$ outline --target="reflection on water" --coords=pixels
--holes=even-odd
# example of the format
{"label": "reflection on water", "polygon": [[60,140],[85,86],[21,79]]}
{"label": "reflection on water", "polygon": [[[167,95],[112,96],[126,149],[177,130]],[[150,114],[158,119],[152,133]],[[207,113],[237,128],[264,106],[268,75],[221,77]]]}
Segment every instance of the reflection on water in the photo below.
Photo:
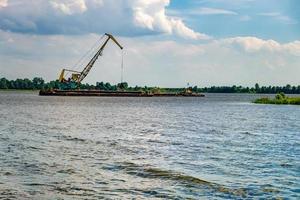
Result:
{"label": "reflection on water", "polygon": [[217,199],[266,198],[300,198],[300,141],[300,106],[255,105],[250,103],[256,96],[249,95],[208,94],[206,98],[144,98],[40,97],[33,93],[0,92],[0,198],[17,199],[95,199],[103,198],[116,199],[136,198],[141,199],[153,198],[172,199],[198,199],[203,197]]}

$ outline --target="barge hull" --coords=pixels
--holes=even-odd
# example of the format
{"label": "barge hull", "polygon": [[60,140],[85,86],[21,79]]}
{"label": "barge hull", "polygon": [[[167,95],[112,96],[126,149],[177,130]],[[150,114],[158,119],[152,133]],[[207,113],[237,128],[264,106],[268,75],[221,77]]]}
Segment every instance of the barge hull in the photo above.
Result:
{"label": "barge hull", "polygon": [[204,95],[203,94],[195,93],[167,93],[153,94],[149,94],[141,92],[137,92],[119,91],[111,91],[91,90],[53,90],[45,91],[41,90],[39,93],[40,96],[88,96],[109,97],[204,97]]}

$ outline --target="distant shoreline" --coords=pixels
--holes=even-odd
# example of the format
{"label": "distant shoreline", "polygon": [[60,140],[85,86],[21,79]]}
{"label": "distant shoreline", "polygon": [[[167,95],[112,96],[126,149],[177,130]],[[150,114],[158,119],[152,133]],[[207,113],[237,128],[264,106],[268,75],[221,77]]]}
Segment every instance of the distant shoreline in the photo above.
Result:
{"label": "distant shoreline", "polygon": [[[84,84],[79,84],[77,88],[84,90],[93,90],[116,91],[120,90],[129,91],[139,91],[157,93],[178,93],[188,90],[195,93],[231,93],[264,94],[276,94],[282,92],[286,94],[300,94],[300,85],[294,86],[288,84],[284,86],[261,86],[257,83],[252,87],[236,86],[238,85],[228,86],[212,86],[206,87],[190,86],[179,88],[163,88],[155,86],[129,86],[127,82],[120,83],[116,84],[112,84],[108,82],[97,82],[95,85],[86,83]],[[21,79],[9,80],[5,78],[0,78],[0,90],[11,90],[16,91],[23,90],[34,91],[44,89],[59,89],[64,84],[57,80],[46,82],[40,77],[36,77],[31,80],[27,78]]]}
{"label": "distant shoreline", "polygon": [[[238,92],[202,92],[205,94],[242,94],[259,95],[276,95],[276,93],[254,93],[250,92],[248,93],[242,92],[244,93]],[[0,92],[35,92],[37,93],[41,90],[39,89],[0,89]],[[300,94],[295,93],[293,94],[288,94],[291,95],[296,95],[294,96],[298,97],[298,94],[300,98]],[[172,89],[179,89],[177,88],[169,88]],[[164,89],[163,87],[162,89]],[[266,98],[265,96],[264,98]],[[260,99],[262,99],[261,97]]]}

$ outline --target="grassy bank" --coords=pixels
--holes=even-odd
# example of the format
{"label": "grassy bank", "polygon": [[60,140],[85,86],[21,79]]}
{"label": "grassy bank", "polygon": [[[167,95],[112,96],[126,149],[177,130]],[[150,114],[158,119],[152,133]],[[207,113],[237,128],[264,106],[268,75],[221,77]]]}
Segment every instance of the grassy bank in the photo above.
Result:
{"label": "grassy bank", "polygon": [[278,93],[274,99],[267,98],[269,97],[260,98],[255,100],[254,103],[261,104],[285,104],[296,105],[300,105],[300,97],[288,97],[283,93]]}

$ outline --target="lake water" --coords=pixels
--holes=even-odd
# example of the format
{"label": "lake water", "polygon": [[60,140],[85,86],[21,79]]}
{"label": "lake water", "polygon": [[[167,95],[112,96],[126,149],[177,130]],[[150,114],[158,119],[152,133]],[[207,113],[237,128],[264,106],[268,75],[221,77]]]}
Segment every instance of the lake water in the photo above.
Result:
{"label": "lake water", "polygon": [[273,198],[300,199],[300,106],[257,105],[250,103],[258,95],[218,94],[209,94],[204,98],[137,98],[83,97],[42,97],[30,92],[0,92],[0,198],[15,199],[131,199],[232,199]]}

